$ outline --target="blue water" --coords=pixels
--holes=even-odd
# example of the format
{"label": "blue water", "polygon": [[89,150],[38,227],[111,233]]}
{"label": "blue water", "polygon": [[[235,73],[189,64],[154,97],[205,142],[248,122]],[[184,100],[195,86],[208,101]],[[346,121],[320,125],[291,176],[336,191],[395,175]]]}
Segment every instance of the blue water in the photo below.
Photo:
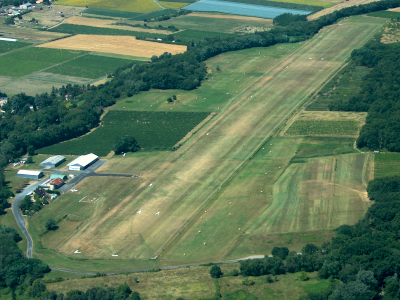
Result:
{"label": "blue water", "polygon": [[286,13],[305,15],[312,13],[311,11],[281,8],[268,6],[257,5],[234,2],[223,1],[213,0],[203,0],[191,4],[183,8],[184,9],[195,11],[212,12],[220,12],[224,13],[240,15],[256,17],[272,19],[281,14]]}

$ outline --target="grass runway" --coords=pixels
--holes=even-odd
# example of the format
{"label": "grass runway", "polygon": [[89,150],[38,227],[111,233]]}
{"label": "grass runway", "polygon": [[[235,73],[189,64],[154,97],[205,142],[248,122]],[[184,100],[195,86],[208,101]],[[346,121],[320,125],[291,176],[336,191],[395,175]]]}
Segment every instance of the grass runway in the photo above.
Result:
{"label": "grass runway", "polygon": [[[214,59],[227,62],[228,69],[236,70],[235,65],[245,74],[236,73],[237,84],[219,104],[219,113],[176,152],[169,153],[154,163],[148,165],[147,176],[142,176],[140,185],[132,192],[123,196],[117,205],[95,216],[87,218],[85,228],[74,231],[59,248],[61,255],[69,255],[77,249],[97,259],[97,270],[112,270],[118,266],[108,260],[112,253],[121,253],[118,262],[122,270],[131,268],[135,264],[154,264],[150,257],[158,256],[157,262],[158,266],[198,261],[202,262],[224,258],[244,231],[237,229],[250,226],[256,215],[260,215],[272,203],[271,195],[256,194],[260,187],[248,188],[254,197],[239,201],[215,201],[225,185],[248,160],[284,123],[293,111],[297,109],[313,91],[347,60],[352,50],[361,47],[381,27],[382,22],[375,19],[359,17],[356,22],[351,18],[343,22],[343,26],[335,25],[324,28],[317,36],[301,45],[294,53],[278,61],[273,56],[266,59],[264,64],[230,60],[238,53],[227,53]],[[235,213],[236,223],[232,223],[232,228],[217,230],[229,212],[225,208],[229,202],[233,205],[231,209]],[[72,264],[80,269],[95,268],[95,263],[83,261],[79,264],[69,259],[60,260],[56,263],[60,267],[68,267]],[[209,224],[204,224],[204,238],[196,238],[204,210],[211,214]],[[284,162],[290,160],[292,154],[289,146],[286,155],[282,154],[282,172],[285,167]],[[215,243],[225,238],[224,249],[218,249]],[[122,267],[123,258],[137,258]],[[198,104],[194,99],[189,99],[181,105]],[[81,183],[81,189],[90,188],[90,184]],[[187,249],[189,254],[183,256],[182,249]],[[157,211],[161,212],[159,216],[153,215]],[[267,53],[269,49],[262,49],[263,53]],[[238,198],[242,191],[237,189]],[[243,209],[248,206],[255,206],[250,209]],[[135,213],[139,210],[143,212],[139,215]],[[262,183],[270,186],[271,182]],[[227,80],[221,76],[220,81]],[[47,253],[52,250],[42,250]],[[232,80],[227,83],[232,85]]]}

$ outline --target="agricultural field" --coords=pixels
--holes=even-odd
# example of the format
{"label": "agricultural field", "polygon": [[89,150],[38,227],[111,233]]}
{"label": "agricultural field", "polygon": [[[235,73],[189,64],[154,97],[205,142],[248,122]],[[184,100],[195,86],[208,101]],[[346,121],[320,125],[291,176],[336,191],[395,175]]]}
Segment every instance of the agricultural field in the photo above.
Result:
{"label": "agricultural field", "polygon": [[188,5],[189,3],[172,2],[162,1],[160,1],[160,4],[164,7],[172,9],[181,9],[183,7]]}
{"label": "agricultural field", "polygon": [[70,76],[80,77],[87,78],[91,78],[95,79],[113,73],[117,68],[128,64],[132,62],[132,60],[95,55],[87,54],[89,55],[82,56],[46,70],[46,72]]}
{"label": "agricultural field", "polygon": [[305,163],[293,164],[288,167],[273,187],[273,203],[248,230],[254,234],[265,234],[333,229],[343,224],[354,224],[363,217],[371,203],[368,198],[363,180],[366,164],[366,154],[359,153],[330,157],[311,159]]}
{"label": "agricultural field", "polygon": [[31,45],[30,43],[22,42],[16,41],[18,42],[14,42],[0,41],[0,53],[4,53],[9,52],[13,50],[29,46]]}
{"label": "agricultural field", "polygon": [[384,43],[396,43],[400,41],[400,27],[398,22],[396,21],[391,21],[384,29],[384,31],[382,35],[381,42]]}
{"label": "agricultural field", "polygon": [[111,10],[129,12],[146,13],[162,9],[162,7],[158,5],[155,1],[149,0],[116,0],[112,1],[100,0],[58,0],[56,4],[61,5],[80,6],[98,9]]}
{"label": "agricultural field", "polygon": [[368,16],[377,17],[385,18],[394,19],[400,18],[400,12],[394,11],[376,11],[378,12],[373,12],[368,14]]}
{"label": "agricultural field", "polygon": [[107,113],[102,120],[100,127],[89,134],[72,140],[46,147],[37,151],[46,154],[65,154],[76,155],[93,152],[101,156],[106,156],[112,149],[114,143],[117,138],[126,135],[135,137],[141,148],[145,150],[159,150],[171,149],[176,144],[190,131],[199,123],[206,118],[209,113],[162,112],[140,112],[118,111],[114,110]]}
{"label": "agricultural field", "polygon": [[[64,195],[36,215],[31,222],[36,240],[46,217],[55,214],[57,202],[64,214],[79,212],[82,207],[75,205],[86,195],[91,199],[105,196],[96,203],[79,203],[90,207],[92,214],[84,215],[83,225],[75,226],[59,223],[65,239],[48,236],[41,242],[51,248],[36,248],[34,256],[59,267],[102,271],[117,268],[122,271],[150,265],[164,266],[214,260],[266,253],[255,246],[244,245],[246,237],[259,237],[265,240],[267,227],[276,235],[298,231],[296,248],[311,240],[321,242],[328,240],[331,228],[345,222],[352,222],[365,211],[368,203],[361,200],[365,188],[361,172],[367,164],[366,154],[355,154],[311,159],[305,163],[288,165],[297,150],[295,141],[301,141],[304,137],[280,137],[271,139],[317,87],[327,80],[331,74],[338,70],[348,58],[352,50],[361,46],[375,34],[384,23],[384,19],[360,17],[355,24],[352,17],[343,21],[343,26],[334,25],[325,28],[314,38],[301,44],[278,45],[269,49],[250,49],[221,55],[208,61],[212,74],[200,89],[184,99],[179,96],[173,111],[205,108],[209,103],[219,113],[203,127],[177,151],[140,157],[141,171],[132,166],[132,175],[139,173],[140,178],[128,178],[132,183],[122,182],[121,178],[81,182],[77,187],[81,195]],[[286,221],[274,216],[281,208],[275,199],[290,203],[294,212],[301,212],[307,207],[314,207],[321,215],[308,211],[307,220],[300,220],[295,213]],[[130,98],[131,108],[151,105],[151,101],[158,101],[155,97],[144,103],[136,102],[137,98],[146,99],[146,92]],[[132,156],[116,158],[109,172],[118,173],[118,160],[125,160],[127,171],[130,160],[135,158],[135,152]],[[241,175],[245,184],[233,194],[227,187],[235,177],[240,183]],[[253,176],[241,172],[252,161],[254,181],[246,186],[245,178]],[[335,206],[338,216],[334,218],[325,218],[329,208],[322,206],[327,202]],[[76,248],[82,252],[82,258],[90,257],[99,259],[94,261],[73,259]],[[291,186],[292,194],[286,197],[283,191],[290,182],[298,184],[298,190]],[[308,183],[314,192],[312,202],[307,201],[305,189]],[[291,54],[280,56],[281,47],[289,49]],[[326,60],[309,60],[310,56],[321,56]],[[328,201],[324,195],[336,197],[337,201]],[[213,86],[216,90],[207,92],[203,89]],[[118,258],[111,261],[111,254],[119,254]],[[249,53],[250,60],[241,59]],[[255,162],[258,155],[263,162]],[[225,95],[221,100],[214,96]],[[227,197],[219,201],[221,194]],[[355,171],[347,170],[352,165]],[[302,230],[311,230],[303,235]],[[237,84],[231,87],[235,79]],[[115,185],[116,190],[109,191]],[[148,260],[156,256],[157,260]]]}
{"label": "agricultural field", "polygon": [[306,15],[311,13],[311,11],[282,8],[277,7],[248,4],[233,2],[213,0],[202,0],[198,1],[183,8],[185,9],[194,11],[207,12],[220,12],[224,13],[240,15],[263,18],[272,19],[279,15],[284,13],[288,13]]}
{"label": "agricultural field", "polygon": [[[115,36],[89,35],[80,34],[71,37],[43,44],[37,47],[47,48],[92,51],[106,53],[110,53],[149,58],[154,55],[158,56],[166,52],[174,54],[186,52],[186,46],[163,44],[149,41],[137,40],[133,37]],[[108,28],[100,28],[104,30]],[[68,25],[71,26],[78,26],[76,25]]]}
{"label": "agricultural field", "polygon": [[[85,9],[81,7],[69,6],[61,6],[52,4],[52,10],[44,6],[42,10],[37,10],[31,11],[28,15],[24,16],[22,20],[19,20],[19,26],[32,27],[39,29],[38,32],[42,31],[43,29],[55,26],[71,17],[78,15]],[[35,24],[30,23],[30,21],[33,18],[39,23]],[[58,13],[61,11],[63,13]]]}
{"label": "agricultural field", "polygon": [[51,66],[74,58],[86,54],[81,51],[76,51],[56,49],[48,49],[33,47],[31,47],[0,56],[0,76],[6,76],[17,77],[24,76],[37,71],[45,69]]}
{"label": "agricultural field", "polygon": [[160,22],[152,22],[151,25],[158,26],[158,25],[169,26],[174,26],[180,29],[190,29],[197,30],[200,28],[205,31],[212,32],[228,33],[241,32],[253,29],[260,31],[267,30],[272,27],[272,20],[267,19],[239,16],[229,15],[197,13],[190,13],[192,14],[181,16]]}
{"label": "agricultural field", "polygon": [[365,67],[359,66],[349,63],[330,79],[312,98],[309,105],[307,105],[306,110],[315,111],[324,111],[329,110],[329,106],[333,103],[340,101],[346,102],[352,97],[358,94],[361,89],[362,78],[369,73],[369,69]]}
{"label": "agricultural field", "polygon": [[130,20],[141,21],[145,20],[150,21],[155,18],[165,15],[170,14],[176,12],[176,10],[174,9],[163,9],[165,10],[160,10],[147,13],[148,14],[143,14],[135,16],[132,18],[130,18]]}
{"label": "agricultural field", "polygon": [[141,13],[128,12],[115,10],[109,10],[90,8],[88,8],[84,10],[83,9],[82,14],[88,14],[92,15],[109,17],[118,18],[132,18],[138,15],[141,15]]}
{"label": "agricultural field", "polygon": [[305,162],[304,158],[309,158],[338,155],[353,153],[359,153],[359,151],[354,148],[355,142],[355,138],[343,137],[304,137],[298,145],[297,151],[291,161],[293,163],[300,163]]}
{"label": "agricultural field", "polygon": [[285,127],[280,135],[294,136],[301,135],[320,135],[343,136],[352,136],[357,137],[361,128],[365,123],[367,113],[365,112],[358,113],[354,112],[348,112],[304,111],[300,111]]}
{"label": "agricultural field", "polygon": [[374,157],[374,176],[375,178],[379,178],[391,176],[399,176],[400,174],[400,154],[398,153],[391,153],[381,152],[383,153],[375,154]]}

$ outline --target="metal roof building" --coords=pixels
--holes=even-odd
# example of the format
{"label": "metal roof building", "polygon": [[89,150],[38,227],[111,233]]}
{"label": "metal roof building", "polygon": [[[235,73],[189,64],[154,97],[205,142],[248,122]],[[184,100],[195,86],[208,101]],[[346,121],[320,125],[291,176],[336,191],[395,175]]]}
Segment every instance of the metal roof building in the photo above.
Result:
{"label": "metal roof building", "polygon": [[79,157],[67,165],[69,170],[75,171],[79,171],[84,169],[86,168],[98,160],[98,156],[92,153],[85,155]]}
{"label": "metal roof building", "polygon": [[48,158],[41,163],[40,162],[40,166],[45,167],[56,167],[62,163],[66,160],[64,156],[58,155],[57,156],[53,156]]}
{"label": "metal roof building", "polygon": [[68,176],[67,178],[67,175],[61,174],[52,174],[50,177],[50,179],[59,178],[63,180],[67,180]]}
{"label": "metal roof building", "polygon": [[17,177],[24,178],[34,179],[38,180],[45,175],[43,173],[42,171],[37,171],[23,170],[19,170],[17,174]]}

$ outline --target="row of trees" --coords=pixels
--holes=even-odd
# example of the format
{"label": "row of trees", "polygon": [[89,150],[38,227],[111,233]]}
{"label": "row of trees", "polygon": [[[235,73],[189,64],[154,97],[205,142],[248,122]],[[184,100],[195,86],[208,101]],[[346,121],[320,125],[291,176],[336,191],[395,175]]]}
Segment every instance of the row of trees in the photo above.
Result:
{"label": "row of trees", "polygon": [[320,278],[333,280],[337,279],[343,282],[327,294],[310,296],[305,299],[327,299],[330,293],[333,300],[344,300],[375,299],[384,290],[383,300],[400,299],[400,285],[398,276],[400,269],[400,176],[371,180],[368,186],[368,193],[371,199],[375,201],[362,220],[353,226],[343,225],[336,230],[336,235],[330,242],[318,247],[312,244],[307,244],[302,250],[302,255],[289,251],[286,247],[273,249],[274,256],[259,260],[248,260],[240,263],[240,272],[246,276],[257,276],[270,274],[274,275],[304,271],[310,272],[317,271]]}

